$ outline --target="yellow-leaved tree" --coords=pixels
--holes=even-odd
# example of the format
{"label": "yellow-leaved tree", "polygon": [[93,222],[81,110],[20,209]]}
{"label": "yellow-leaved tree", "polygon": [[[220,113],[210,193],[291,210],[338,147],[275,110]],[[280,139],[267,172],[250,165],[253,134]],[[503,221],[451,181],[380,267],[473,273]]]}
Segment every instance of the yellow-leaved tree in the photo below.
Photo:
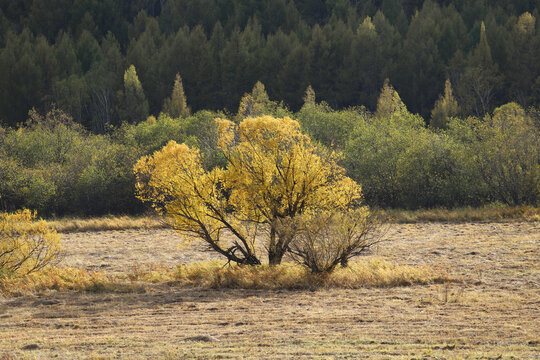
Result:
{"label": "yellow-leaved tree", "polygon": [[[228,161],[227,168],[216,168],[208,172],[204,171],[198,150],[172,142],[151,156],[143,157],[135,167],[138,197],[144,201],[148,201],[165,214],[173,227],[183,233],[191,234],[206,241],[211,247],[231,261],[243,264],[261,264],[255,241],[262,241],[262,245],[267,251],[269,264],[279,264],[301,226],[295,221],[301,218],[305,225],[306,216],[315,215],[323,211],[347,211],[358,206],[362,199],[361,187],[345,175],[345,170],[337,164],[337,156],[332,152],[323,149],[311,142],[309,137],[301,133],[299,123],[289,118],[276,118],[268,116],[246,118],[240,124],[224,119],[216,119],[220,135],[218,144]],[[223,241],[223,233],[232,233],[232,240]]]}
{"label": "yellow-leaved tree", "polygon": [[23,275],[41,269],[55,260],[61,251],[59,235],[42,220],[38,221],[34,221],[36,214],[28,210],[22,210],[14,213],[0,213],[0,276],[7,276],[19,274]]}

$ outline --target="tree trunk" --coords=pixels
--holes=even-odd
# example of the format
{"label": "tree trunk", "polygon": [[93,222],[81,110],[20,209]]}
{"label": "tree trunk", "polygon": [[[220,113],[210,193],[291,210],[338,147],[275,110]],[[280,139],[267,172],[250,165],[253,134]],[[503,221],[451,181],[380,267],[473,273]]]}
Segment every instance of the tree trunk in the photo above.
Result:
{"label": "tree trunk", "polygon": [[285,253],[285,251],[283,248],[279,248],[275,247],[276,248],[270,249],[268,251],[268,260],[270,265],[279,265],[282,261],[282,259]]}
{"label": "tree trunk", "polygon": [[277,265],[281,263],[283,258],[285,254],[288,250],[291,242],[294,238],[295,234],[295,230],[292,228],[285,228],[286,232],[275,223],[271,224],[270,233],[270,239],[268,247],[268,259],[270,265]]}
{"label": "tree trunk", "polygon": [[268,257],[270,265],[277,265],[281,263],[283,258],[289,247],[289,245],[292,240],[293,236],[283,236],[281,237],[277,236],[277,242],[275,238],[276,234],[274,232],[274,237],[272,237],[272,229],[271,232],[271,240],[270,245],[268,249]]}

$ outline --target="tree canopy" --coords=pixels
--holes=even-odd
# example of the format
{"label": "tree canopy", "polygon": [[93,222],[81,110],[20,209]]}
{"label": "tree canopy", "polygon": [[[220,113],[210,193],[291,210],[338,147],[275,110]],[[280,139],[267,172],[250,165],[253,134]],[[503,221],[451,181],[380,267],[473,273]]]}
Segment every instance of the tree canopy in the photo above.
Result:
{"label": "tree canopy", "polygon": [[[292,240],[297,226],[294,222],[299,215],[306,216],[317,211],[348,210],[359,206],[362,201],[361,187],[345,175],[345,170],[337,164],[335,154],[322,149],[312,143],[309,137],[301,133],[299,123],[289,118],[262,117],[247,118],[237,125],[229,120],[217,119],[219,132],[218,144],[228,161],[226,168],[217,167],[210,171],[203,170],[200,152],[186,145],[172,142],[151,156],[143,157],[136,166],[138,196],[143,200],[152,202],[156,208],[164,211],[175,229],[201,238],[214,249],[232,261],[240,263],[255,264],[260,262],[255,244],[257,236],[264,236],[264,245],[267,249],[270,264],[280,263]],[[231,247],[222,239],[224,230],[230,232],[234,237]]]}

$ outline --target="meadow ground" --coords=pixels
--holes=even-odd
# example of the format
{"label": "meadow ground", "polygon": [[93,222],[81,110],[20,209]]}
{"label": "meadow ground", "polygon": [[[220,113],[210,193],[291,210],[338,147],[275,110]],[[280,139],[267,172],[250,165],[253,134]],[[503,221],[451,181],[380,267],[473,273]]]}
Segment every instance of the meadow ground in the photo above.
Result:
{"label": "meadow ground", "polygon": [[[390,225],[386,233],[386,240],[368,255],[407,265],[427,264],[442,268],[463,281],[446,284],[382,288],[342,289],[322,289],[314,291],[215,289],[177,287],[164,284],[150,285],[128,293],[92,292],[51,292],[38,295],[0,298],[0,359],[34,358],[39,359],[106,358],[229,359],[328,359],[389,358],[446,359],[463,358],[486,359],[540,359],[540,222],[507,223],[427,223]],[[66,251],[63,265],[117,273],[132,271],[133,267],[158,264],[171,265],[206,260],[214,256],[197,243],[178,249],[179,238],[170,230],[154,228],[146,230],[128,230],[63,234],[63,244]]]}

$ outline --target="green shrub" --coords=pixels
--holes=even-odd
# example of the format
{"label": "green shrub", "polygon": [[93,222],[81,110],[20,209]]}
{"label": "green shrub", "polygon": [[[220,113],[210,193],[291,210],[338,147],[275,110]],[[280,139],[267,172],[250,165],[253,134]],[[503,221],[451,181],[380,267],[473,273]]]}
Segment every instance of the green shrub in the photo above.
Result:
{"label": "green shrub", "polygon": [[156,118],[153,116],[148,117],[146,121],[141,122],[136,125],[125,123],[121,126],[116,135],[119,140],[126,145],[135,148],[139,148],[141,154],[149,154],[163,147],[168,141],[173,140],[183,142],[187,139],[186,130],[187,121],[183,118],[173,118],[166,113],[162,113]]}
{"label": "green shrub", "polygon": [[404,112],[395,112],[388,118],[374,118],[358,122],[345,148],[345,164],[350,176],[362,185],[367,202],[371,205],[389,207],[412,208],[441,206],[476,205],[483,203],[482,185],[475,181],[474,169],[470,164],[470,151],[465,144],[449,134],[430,130],[425,127],[423,121],[419,116]]}
{"label": "green shrub", "polygon": [[364,107],[340,111],[334,111],[325,103],[318,104],[310,103],[306,103],[302,108],[295,116],[302,126],[303,131],[327,147],[334,148],[343,149],[348,139],[356,124],[365,120],[367,116],[367,112]]}
{"label": "green shrub", "polygon": [[138,157],[137,149],[114,143],[111,137],[107,136],[90,134],[60,111],[54,109],[43,117],[33,112],[27,126],[6,131],[0,144],[0,192],[2,196],[1,204],[3,209],[32,208],[45,215],[72,213],[85,215],[115,212],[138,212],[143,207],[134,197],[134,176],[130,170]]}
{"label": "green shrub", "polygon": [[449,123],[448,135],[462,143],[467,150],[467,156],[462,156],[463,163],[467,166],[471,180],[482,185],[486,201],[490,202],[497,201],[513,205],[528,203],[537,204],[540,198],[540,133],[534,123],[534,119],[515,103],[510,103],[495,109],[493,116],[487,116],[482,120],[472,117],[464,120],[454,119]]}

